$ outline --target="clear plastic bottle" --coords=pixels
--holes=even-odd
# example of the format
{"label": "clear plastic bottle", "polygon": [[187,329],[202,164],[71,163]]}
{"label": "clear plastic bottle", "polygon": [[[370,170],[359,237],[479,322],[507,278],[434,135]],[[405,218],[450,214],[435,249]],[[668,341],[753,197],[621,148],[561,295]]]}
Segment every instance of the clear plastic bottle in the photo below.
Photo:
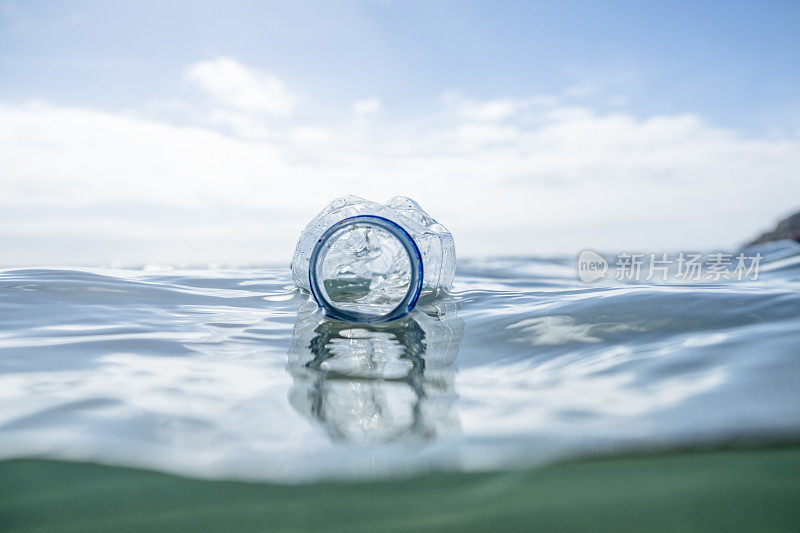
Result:
{"label": "clear plastic bottle", "polygon": [[450,289],[455,271],[455,249],[452,235],[410,198],[396,196],[384,205],[351,196],[336,199],[310,222],[300,236],[292,262],[294,284],[310,292],[329,317],[354,322],[374,323],[400,318],[413,309],[419,300],[432,298]]}

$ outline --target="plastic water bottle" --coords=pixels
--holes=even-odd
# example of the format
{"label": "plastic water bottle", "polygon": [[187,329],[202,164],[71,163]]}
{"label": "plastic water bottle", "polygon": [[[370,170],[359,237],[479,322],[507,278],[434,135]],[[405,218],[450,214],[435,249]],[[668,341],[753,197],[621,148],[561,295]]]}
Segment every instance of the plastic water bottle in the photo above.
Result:
{"label": "plastic water bottle", "polygon": [[455,249],[452,235],[411,199],[397,196],[384,205],[347,195],[334,201],[310,222],[300,236],[292,262],[294,284],[308,291],[329,317],[347,321],[371,323],[387,321],[402,317],[414,308],[420,299],[433,298],[451,288],[455,267]]}

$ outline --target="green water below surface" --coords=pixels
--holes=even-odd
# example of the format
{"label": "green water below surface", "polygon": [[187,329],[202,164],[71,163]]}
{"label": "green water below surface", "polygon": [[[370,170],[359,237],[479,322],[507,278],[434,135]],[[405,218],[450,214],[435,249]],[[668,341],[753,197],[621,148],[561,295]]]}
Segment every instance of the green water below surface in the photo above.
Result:
{"label": "green water below surface", "polygon": [[800,526],[800,444],[754,449],[722,449],[617,457],[558,464],[540,469],[492,473],[432,473],[409,478],[364,482],[326,482],[293,485],[201,480],[135,469],[80,463],[28,459],[0,462],[0,531],[146,531],[169,530],[207,531],[324,530],[328,531],[423,530],[517,530],[521,529],[614,531],[625,530],[671,531],[702,530],[798,530]]}

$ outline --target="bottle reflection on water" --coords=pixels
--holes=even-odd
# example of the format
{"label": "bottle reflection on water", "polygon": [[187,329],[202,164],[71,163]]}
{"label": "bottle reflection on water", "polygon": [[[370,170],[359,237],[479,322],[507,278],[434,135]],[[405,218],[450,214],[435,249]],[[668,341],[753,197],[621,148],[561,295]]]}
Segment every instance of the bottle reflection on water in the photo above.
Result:
{"label": "bottle reflection on water", "polygon": [[367,446],[404,439],[432,439],[458,430],[459,423],[451,405],[455,399],[453,363],[457,355],[464,325],[457,316],[455,301],[443,299],[431,304],[422,306],[402,319],[378,324],[357,324],[338,321],[324,317],[315,304],[299,309],[288,359],[288,369],[295,381],[289,392],[289,401],[296,411],[321,424],[333,440]]}

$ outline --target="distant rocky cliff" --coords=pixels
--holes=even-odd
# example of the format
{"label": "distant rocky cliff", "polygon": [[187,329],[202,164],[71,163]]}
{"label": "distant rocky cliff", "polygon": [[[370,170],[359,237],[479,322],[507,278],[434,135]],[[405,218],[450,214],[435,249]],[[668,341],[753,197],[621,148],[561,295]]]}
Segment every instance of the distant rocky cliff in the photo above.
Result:
{"label": "distant rocky cliff", "polygon": [[763,234],[756,239],[748,243],[747,246],[755,245],[785,239],[791,239],[800,242],[800,212],[798,212],[779,222],[776,228]]}

